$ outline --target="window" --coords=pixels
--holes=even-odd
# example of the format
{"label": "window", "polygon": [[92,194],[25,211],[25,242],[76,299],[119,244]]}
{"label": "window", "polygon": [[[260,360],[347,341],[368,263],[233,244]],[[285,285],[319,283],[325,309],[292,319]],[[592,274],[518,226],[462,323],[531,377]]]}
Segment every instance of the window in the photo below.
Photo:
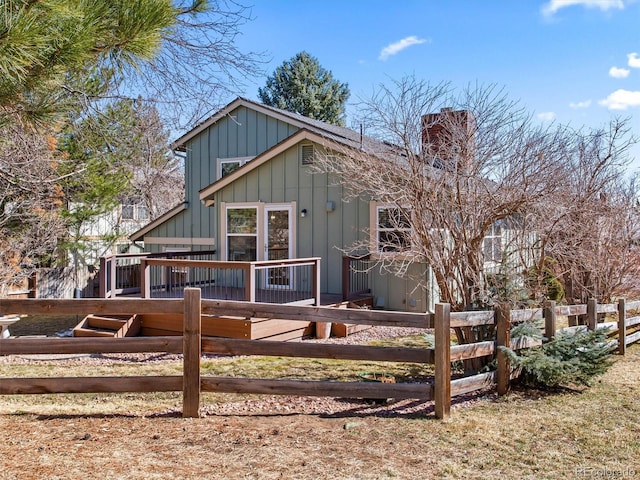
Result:
{"label": "window", "polygon": [[122,205],[122,213],[121,215],[123,220],[134,220],[134,214],[135,208],[134,210],[134,205]]}
{"label": "window", "polygon": [[149,212],[146,206],[138,204],[131,204],[129,205],[121,205],[121,219],[127,221],[144,221],[149,219]]}
{"label": "window", "polygon": [[147,220],[150,218],[149,211],[147,207],[142,205],[137,205],[137,216],[138,220]]}
{"label": "window", "polygon": [[218,179],[222,178],[232,173],[254,158],[255,157],[234,157],[236,158],[217,159],[218,169]]}
{"label": "window", "polygon": [[300,149],[301,153],[301,161],[302,165],[309,165],[313,163],[314,151],[314,146],[311,144],[303,144]]}
{"label": "window", "polygon": [[485,262],[500,262],[502,259],[502,228],[500,223],[494,223],[489,231],[483,240],[483,253]]}
{"label": "window", "polygon": [[227,232],[227,260],[232,261],[257,261],[257,207],[251,207],[241,208],[233,207],[226,208]]}
{"label": "window", "polygon": [[399,252],[408,250],[411,243],[411,224],[406,211],[397,207],[392,207],[380,206],[376,208],[376,239],[378,252]]}

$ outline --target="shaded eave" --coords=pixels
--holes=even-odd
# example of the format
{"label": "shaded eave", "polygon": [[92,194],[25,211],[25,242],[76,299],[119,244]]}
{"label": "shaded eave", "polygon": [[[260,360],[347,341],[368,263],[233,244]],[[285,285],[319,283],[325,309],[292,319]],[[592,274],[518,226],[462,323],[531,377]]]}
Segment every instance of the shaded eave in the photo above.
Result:
{"label": "shaded eave", "polygon": [[167,221],[178,214],[187,209],[187,203],[185,202],[178,205],[164,214],[157,218],[153,221],[140,229],[129,236],[130,242],[143,241],[145,235],[149,232],[163,223]]}
{"label": "shaded eave", "polygon": [[230,174],[226,176],[199,191],[199,199],[207,206],[212,206],[215,193],[272,159],[276,156],[304,141],[313,142],[330,149],[336,149],[340,148],[339,144],[320,135],[303,128],[297,132],[256,157],[252,160]]}

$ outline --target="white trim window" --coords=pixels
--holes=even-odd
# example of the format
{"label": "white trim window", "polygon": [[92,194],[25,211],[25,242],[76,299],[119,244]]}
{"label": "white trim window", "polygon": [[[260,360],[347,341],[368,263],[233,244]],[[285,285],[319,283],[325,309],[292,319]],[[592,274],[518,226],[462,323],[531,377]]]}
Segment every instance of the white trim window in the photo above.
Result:
{"label": "white trim window", "polygon": [[226,258],[230,261],[255,261],[259,258],[257,256],[258,234],[258,207],[242,206],[243,207],[232,206],[227,206],[225,211],[226,219]]}
{"label": "white trim window", "polygon": [[146,206],[139,204],[121,204],[121,219],[124,221],[145,221],[150,219],[149,212]]}
{"label": "white trim window", "polygon": [[375,242],[376,252],[381,253],[393,253],[404,252],[410,249],[412,232],[410,219],[407,215],[407,210],[394,206],[376,206],[375,225]]}
{"label": "white trim window", "polygon": [[503,248],[502,244],[503,230],[500,222],[496,222],[491,227],[491,228],[483,240],[483,253],[485,262],[491,262],[498,263],[502,262]]}
{"label": "white trim window", "polygon": [[236,157],[232,158],[217,158],[217,179],[220,179],[232,173],[254,158],[255,157]]}

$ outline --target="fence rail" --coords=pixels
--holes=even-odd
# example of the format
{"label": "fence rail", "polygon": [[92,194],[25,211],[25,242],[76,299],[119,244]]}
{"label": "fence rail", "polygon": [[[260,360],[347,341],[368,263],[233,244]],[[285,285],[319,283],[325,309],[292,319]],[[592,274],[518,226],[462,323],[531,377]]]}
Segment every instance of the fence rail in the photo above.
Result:
{"label": "fence rail", "polygon": [[[444,418],[450,415],[451,398],[481,389],[496,388],[499,394],[507,393],[512,374],[507,357],[498,347],[502,345],[517,349],[541,345],[540,341],[509,338],[513,323],[531,320],[544,320],[543,334],[550,339],[556,334],[556,316],[567,313],[584,312],[578,321],[584,324],[574,328],[612,328],[619,354],[624,354],[626,346],[640,339],[640,316],[627,317],[627,311],[640,309],[640,302],[599,305],[594,301],[581,308],[558,307],[551,301],[543,309],[511,311],[505,308],[481,312],[450,312],[449,304],[438,304],[434,314],[326,308],[317,306],[282,305],[212,300],[202,300],[200,289],[186,288],[183,299],[77,299],[73,300],[15,299],[0,300],[0,311],[24,314],[112,314],[181,313],[184,317],[183,335],[171,337],[89,338],[18,338],[0,339],[0,355],[159,352],[183,354],[183,376],[19,378],[1,378],[0,394],[19,394],[183,391],[183,417],[198,417],[201,392],[217,392],[370,398],[411,398],[434,401],[436,418]],[[268,316],[274,314],[293,320],[412,327],[434,329],[435,345],[430,348],[294,343],[203,337],[201,333],[201,315],[206,314],[241,316]],[[434,381],[419,383],[381,383],[288,380],[201,376],[201,353],[240,355],[257,355],[435,364]],[[495,355],[498,367],[496,371],[452,379],[451,362]],[[461,345],[451,345],[451,328],[495,325],[496,339]],[[617,322],[599,322],[603,313],[618,314]]]}

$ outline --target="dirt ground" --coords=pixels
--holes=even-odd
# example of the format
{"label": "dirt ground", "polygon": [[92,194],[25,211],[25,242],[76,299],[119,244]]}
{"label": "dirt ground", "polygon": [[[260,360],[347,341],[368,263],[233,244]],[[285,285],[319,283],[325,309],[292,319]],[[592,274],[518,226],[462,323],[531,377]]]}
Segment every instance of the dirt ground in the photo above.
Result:
{"label": "dirt ground", "polygon": [[[0,396],[0,480],[65,479],[288,479],[311,480],[334,479],[525,479],[640,478],[640,369],[640,347],[633,346],[624,357],[617,357],[614,367],[588,390],[545,393],[514,391],[503,397],[488,393],[455,399],[451,417],[443,422],[434,418],[432,402],[407,401],[376,404],[356,399],[260,396],[239,396],[228,402],[202,402],[201,419],[181,419],[179,407],[146,409],[125,393],[116,398],[124,408],[104,410],[102,402],[115,402],[114,398],[41,396],[29,401]],[[69,365],[84,361],[87,368],[106,368],[100,360],[70,359]],[[23,368],[31,360],[11,359],[14,368]],[[169,405],[180,405],[180,394],[169,398]],[[94,413],[103,411],[122,412],[117,414]]]}
{"label": "dirt ground", "polygon": [[[152,416],[80,416],[58,415],[54,416],[22,415],[0,416],[0,426],[3,439],[0,443],[0,479],[66,479],[89,478],[114,479],[297,479],[354,478],[361,479],[438,477],[440,458],[429,453],[429,430],[436,423],[429,404],[406,406],[422,412],[408,415],[391,407],[378,414],[370,414],[371,404],[348,404],[348,410],[332,414],[300,414],[301,405],[287,406],[292,412],[237,414],[214,413],[204,408],[205,418],[181,419],[173,412]],[[314,403],[315,399],[296,399],[296,401]]]}

